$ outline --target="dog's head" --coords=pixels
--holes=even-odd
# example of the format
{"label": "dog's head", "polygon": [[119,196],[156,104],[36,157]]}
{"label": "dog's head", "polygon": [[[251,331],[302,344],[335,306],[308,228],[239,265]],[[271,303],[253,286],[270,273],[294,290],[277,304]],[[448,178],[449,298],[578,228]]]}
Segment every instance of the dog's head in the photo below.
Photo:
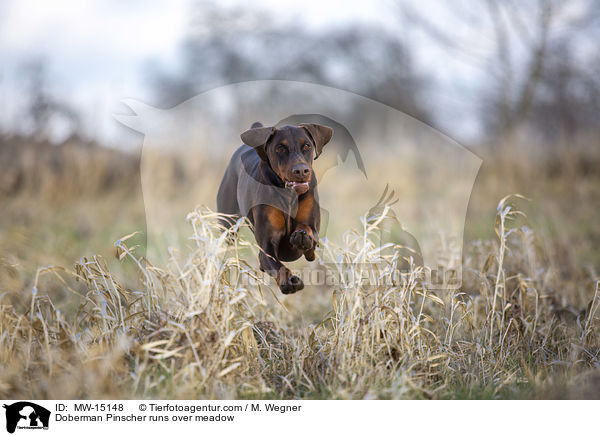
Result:
{"label": "dog's head", "polygon": [[298,126],[264,127],[253,128],[241,134],[241,138],[244,143],[254,148],[263,161],[267,162],[273,170],[281,179],[287,188],[292,189],[299,195],[308,191],[311,178],[313,176],[312,161],[320,155],[324,146],[329,142],[333,134],[333,128],[317,124],[302,124]]}

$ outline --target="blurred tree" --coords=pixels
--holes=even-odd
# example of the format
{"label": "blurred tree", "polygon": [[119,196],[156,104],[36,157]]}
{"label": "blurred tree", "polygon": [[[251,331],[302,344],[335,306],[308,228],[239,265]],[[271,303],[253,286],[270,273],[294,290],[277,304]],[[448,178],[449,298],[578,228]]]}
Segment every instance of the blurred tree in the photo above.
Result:
{"label": "blurred tree", "polygon": [[[599,37],[600,0],[579,0],[568,2],[557,0],[470,0],[450,4],[448,13],[467,31],[461,33],[443,23],[436,22],[410,1],[400,2],[403,22],[419,27],[433,41],[451,52],[461,52],[468,61],[483,67],[487,73],[488,83],[481,95],[481,122],[492,139],[510,139],[520,131],[533,132],[543,137],[546,141],[592,129],[597,131],[597,124],[589,121],[598,107],[596,96],[600,93],[600,84],[597,78],[598,56],[590,55]],[[493,50],[472,51],[474,34],[481,40],[492,39]]]}
{"label": "blurred tree", "polygon": [[237,7],[230,9],[207,2],[198,2],[196,6],[189,35],[182,49],[182,65],[180,71],[168,73],[158,67],[150,77],[162,105],[173,105],[211,88],[242,81],[275,79],[311,82],[347,90],[381,102],[407,113],[423,121],[430,121],[429,112],[420,94],[426,83],[425,77],[415,71],[410,52],[398,35],[367,25],[340,26],[321,30],[313,30],[301,21],[282,22],[265,12]]}
{"label": "blurred tree", "polygon": [[566,143],[580,135],[598,135],[600,131],[598,121],[600,110],[600,77],[598,73],[600,69],[600,55],[592,56],[584,62],[579,62],[575,47],[567,41],[565,45],[557,43],[547,57],[540,79],[539,90],[532,105],[529,123],[544,141],[555,141],[559,140]]}
{"label": "blurred tree", "polygon": [[46,62],[41,58],[28,60],[21,68],[21,76],[25,86],[24,98],[26,102],[21,124],[26,126],[27,133],[33,136],[36,140],[41,141],[51,139],[53,132],[60,130],[61,139],[79,135],[81,130],[80,119],[76,110],[65,101],[54,96],[48,87],[48,71]]}

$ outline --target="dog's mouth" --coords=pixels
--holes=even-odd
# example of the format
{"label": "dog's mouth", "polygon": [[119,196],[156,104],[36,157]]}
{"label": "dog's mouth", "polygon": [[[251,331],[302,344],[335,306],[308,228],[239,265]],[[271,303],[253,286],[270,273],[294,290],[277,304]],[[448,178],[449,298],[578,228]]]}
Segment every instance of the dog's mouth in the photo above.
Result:
{"label": "dog's mouth", "polygon": [[294,190],[298,195],[300,195],[308,191],[309,187],[309,182],[307,181],[303,182],[289,181],[285,181],[285,188],[288,189]]}

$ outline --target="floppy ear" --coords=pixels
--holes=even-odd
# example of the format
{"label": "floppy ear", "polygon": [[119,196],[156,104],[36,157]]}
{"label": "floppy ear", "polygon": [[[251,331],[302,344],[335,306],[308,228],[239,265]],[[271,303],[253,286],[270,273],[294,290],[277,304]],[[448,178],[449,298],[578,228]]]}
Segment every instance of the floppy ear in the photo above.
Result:
{"label": "floppy ear", "polygon": [[318,124],[310,123],[303,123],[299,126],[305,129],[313,141],[316,149],[315,160],[320,155],[324,146],[331,140],[333,133],[333,129],[330,127]]}
{"label": "floppy ear", "polygon": [[257,128],[253,128],[243,132],[240,136],[244,144],[248,145],[254,148],[257,153],[264,161],[268,161],[268,158],[265,147],[266,143],[274,131],[274,127],[259,127]]}

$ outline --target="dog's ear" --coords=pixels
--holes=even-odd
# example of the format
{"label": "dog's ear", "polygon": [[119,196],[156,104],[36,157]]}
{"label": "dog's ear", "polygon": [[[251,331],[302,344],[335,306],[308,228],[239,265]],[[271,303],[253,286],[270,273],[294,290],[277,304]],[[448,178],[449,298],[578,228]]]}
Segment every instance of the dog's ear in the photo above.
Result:
{"label": "dog's ear", "polygon": [[330,127],[318,124],[310,123],[303,123],[299,126],[305,129],[313,141],[316,150],[315,155],[315,160],[320,155],[324,146],[331,140],[333,133],[333,129]]}
{"label": "dog's ear", "polygon": [[268,161],[268,157],[266,151],[266,143],[270,137],[274,132],[274,127],[256,127],[243,132],[240,136],[244,144],[248,145],[254,148],[257,153],[264,161]]}

